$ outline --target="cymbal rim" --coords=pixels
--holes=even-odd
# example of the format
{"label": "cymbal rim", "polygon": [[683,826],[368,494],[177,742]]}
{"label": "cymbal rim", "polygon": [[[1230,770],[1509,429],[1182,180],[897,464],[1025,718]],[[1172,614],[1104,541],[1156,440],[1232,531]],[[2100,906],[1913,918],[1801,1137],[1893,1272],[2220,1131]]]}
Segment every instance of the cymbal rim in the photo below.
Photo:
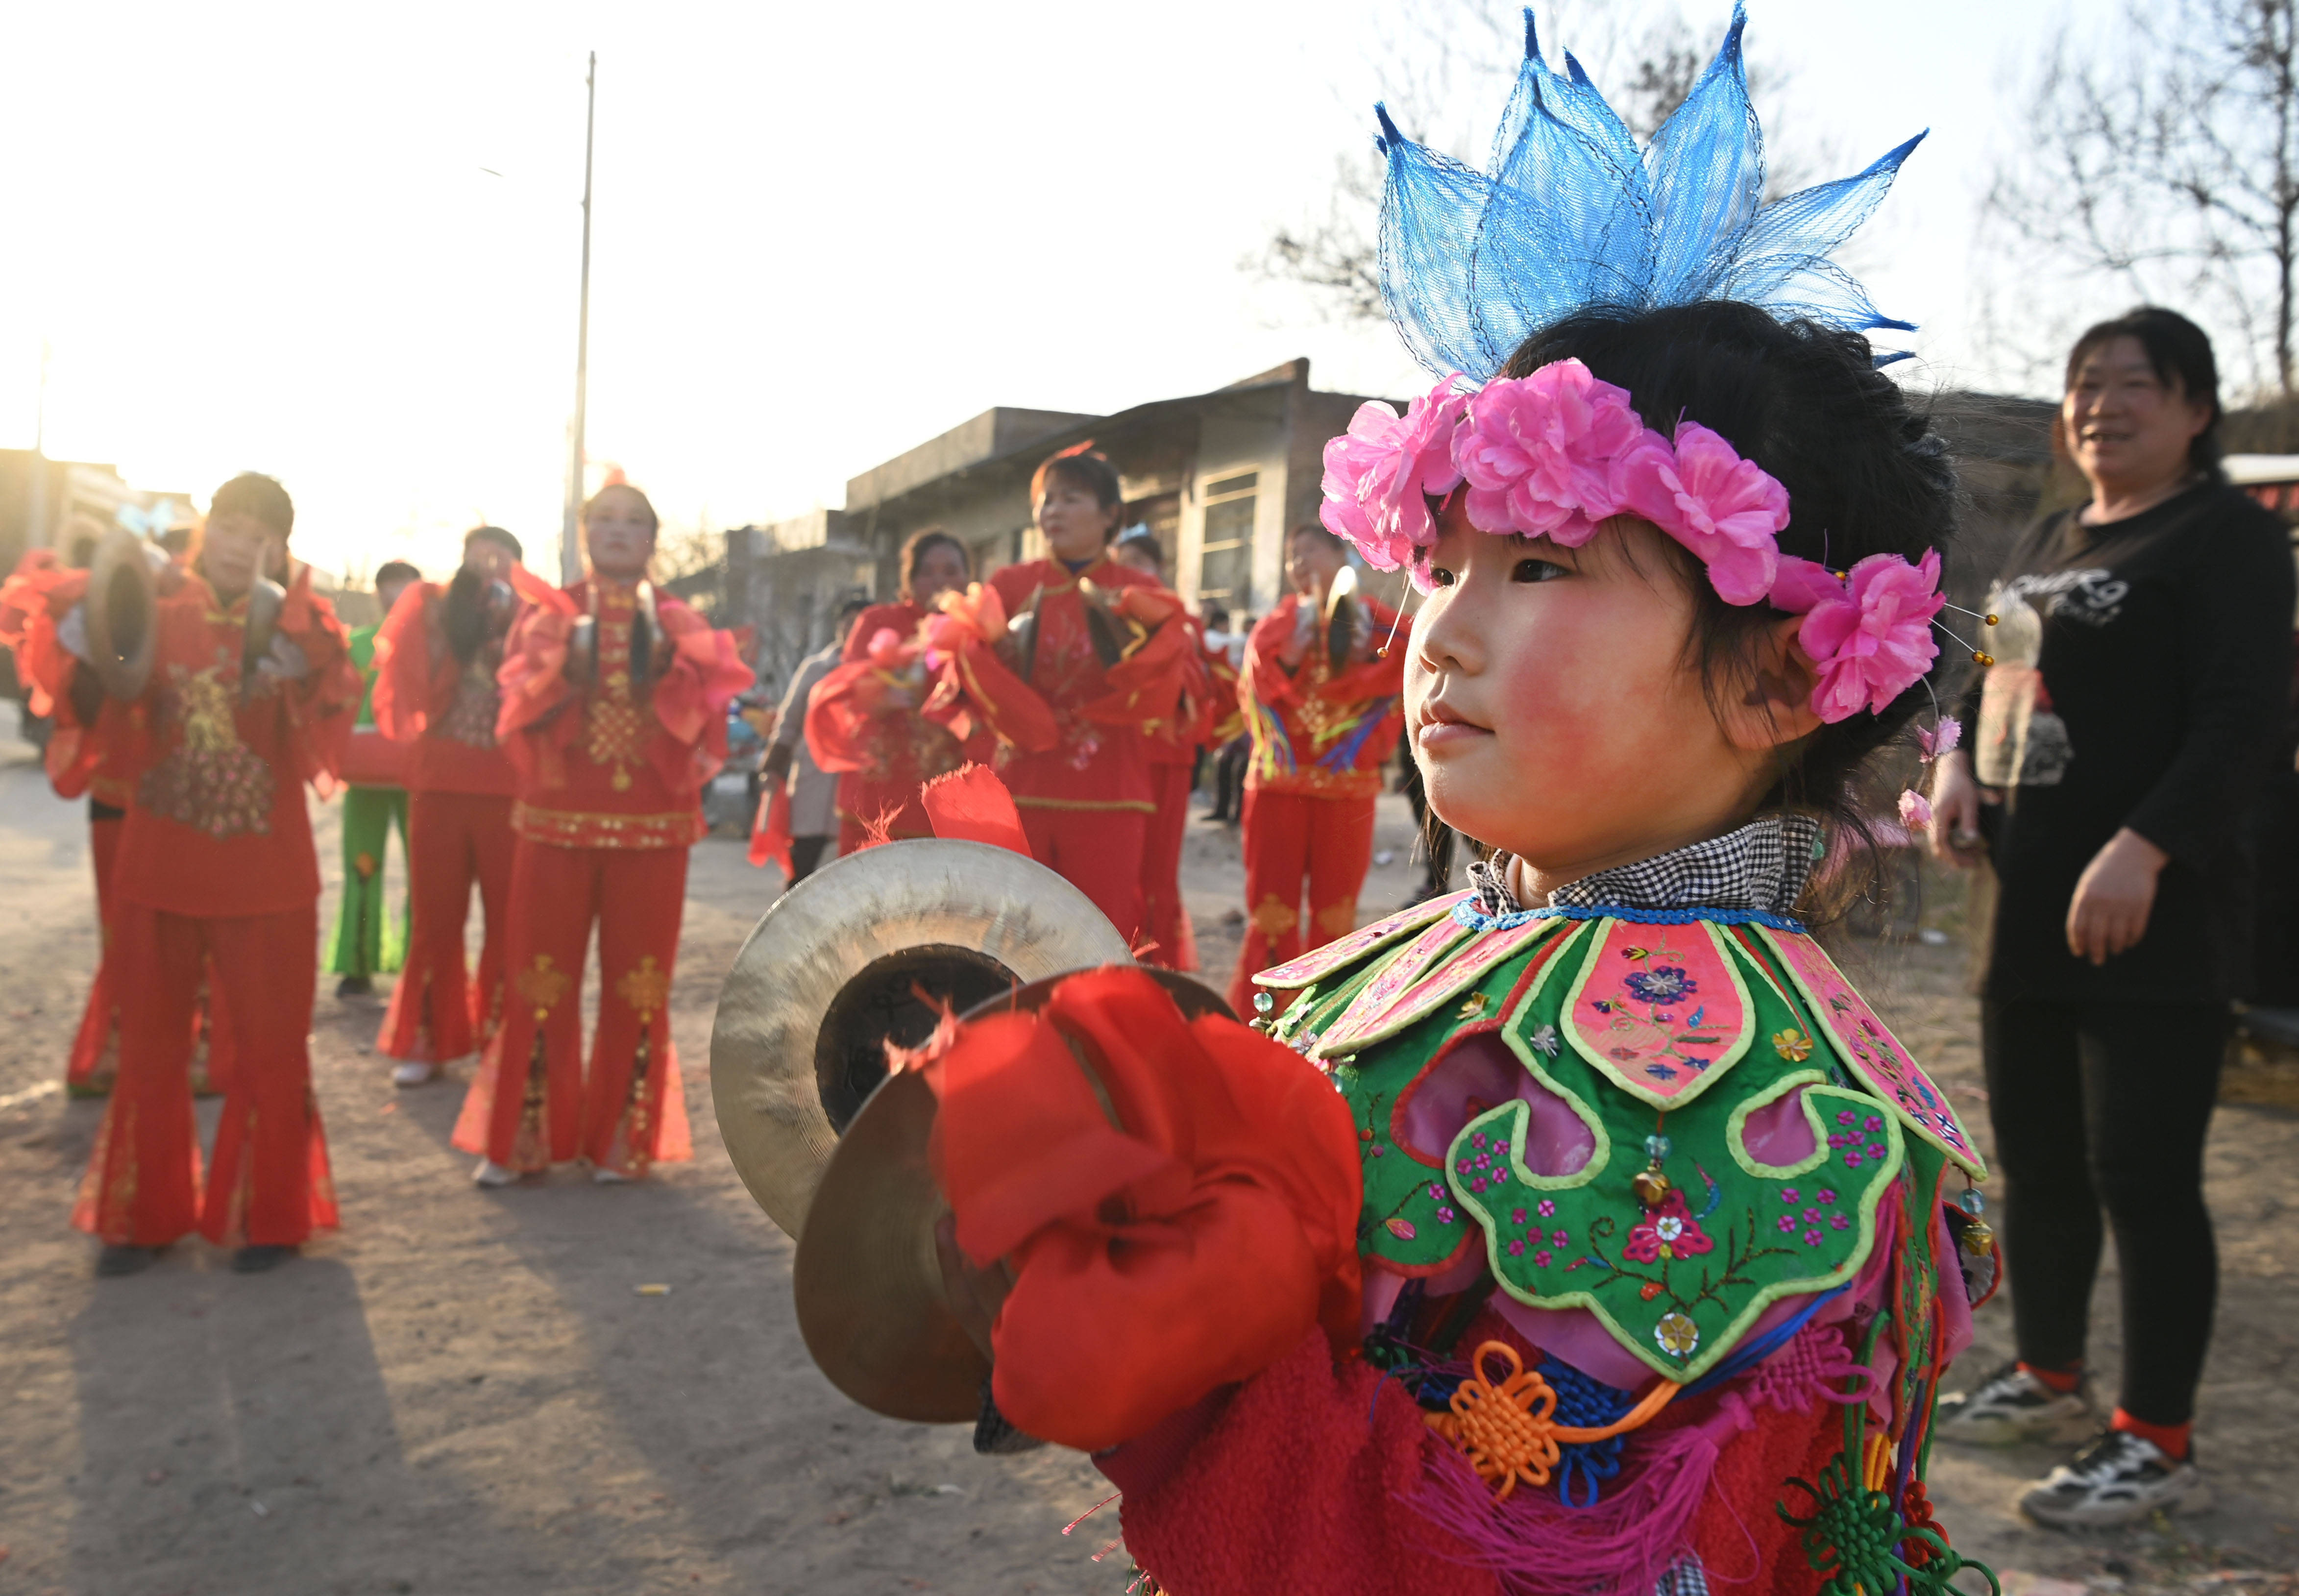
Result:
{"label": "cymbal rim", "polygon": [[[982,1384],[991,1369],[948,1304],[933,1231],[949,1208],[932,1176],[927,1148],[940,1104],[921,1074],[903,1071],[885,1080],[856,1113],[824,1174],[793,1265],[793,1302],[801,1330],[818,1367],[843,1394],[882,1416],[911,1422],[955,1423],[978,1419]],[[1158,982],[1188,1019],[1208,1014],[1235,1018],[1219,992],[1185,974],[1155,967],[1133,967]],[[1096,967],[1059,971],[975,1005],[965,1018],[1041,1009],[1061,981]],[[1105,1087],[1083,1057],[1079,1063],[1114,1120]]]}
{"label": "cymbal rim", "polygon": [[841,989],[872,963],[928,943],[974,949],[1012,972],[1017,985],[1083,965],[1129,961],[1126,942],[1077,887],[1024,854],[983,844],[936,838],[890,843],[835,860],[783,894],[755,926],[727,973],[714,1021],[710,1058],[714,1106],[728,1155],[753,1198],[779,1227],[795,1238],[802,1234],[809,1206],[838,1139],[821,1100],[815,1066],[817,1035]]}

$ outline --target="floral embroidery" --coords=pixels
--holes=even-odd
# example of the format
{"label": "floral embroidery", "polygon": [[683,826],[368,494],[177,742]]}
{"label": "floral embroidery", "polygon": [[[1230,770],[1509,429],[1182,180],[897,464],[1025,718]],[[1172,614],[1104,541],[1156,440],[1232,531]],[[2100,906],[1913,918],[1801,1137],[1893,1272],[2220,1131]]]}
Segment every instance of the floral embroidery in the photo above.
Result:
{"label": "floral embroidery", "polygon": [[1689,1215],[1681,1191],[1671,1190],[1660,1206],[1632,1227],[1621,1254],[1631,1261],[1644,1263],[1709,1253],[1715,1244],[1702,1230],[1697,1221]]}
{"label": "floral embroidery", "polygon": [[1700,1331],[1693,1320],[1682,1313],[1672,1311],[1663,1316],[1655,1327],[1655,1339],[1663,1350],[1679,1359],[1688,1358],[1697,1348],[1700,1340]]}
{"label": "floral embroidery", "polygon": [[[1630,992],[1641,1001],[1656,1005],[1676,1002],[1697,991],[1697,983],[1681,968],[1663,966],[1631,973],[1623,983]],[[1656,1016],[1656,1019],[1666,1019],[1666,1016]],[[1639,951],[1629,950],[1630,957]]]}
{"label": "floral embroidery", "polygon": [[556,968],[552,955],[539,953],[535,956],[531,968],[519,973],[513,983],[520,995],[535,1005],[535,1017],[538,1023],[547,1017],[548,1010],[566,995],[572,983],[569,973]]}
{"label": "floral embroidery", "polygon": [[[1598,954],[1585,969],[1571,1016],[1581,1051],[1614,1079],[1654,1102],[1673,1102],[1694,1093],[1723,1050],[1744,1046],[1745,1002],[1734,986],[1726,957],[1703,926],[1663,927],[1608,920]],[[1624,969],[1609,956],[1614,953],[1630,967]],[[1654,939],[1648,946],[1636,939],[1648,935]]]}
{"label": "floral embroidery", "polygon": [[670,984],[669,975],[658,968],[657,961],[652,955],[644,955],[637,966],[620,977],[616,987],[618,993],[644,1023],[665,1006]]}
{"label": "floral embroidery", "polygon": [[[1866,1001],[1850,987],[1826,953],[1807,936],[1766,932],[1760,934],[1779,952],[1791,976],[1812,1001],[1815,1016],[1826,1026],[1866,1085],[1889,1101],[1911,1127],[1946,1153],[1968,1173],[1984,1177],[1985,1168],[1937,1086],[1881,1024]],[[1855,1122],[1847,1112],[1838,1114],[1838,1123],[1848,1126]]]}
{"label": "floral embroidery", "polygon": [[165,711],[179,730],[179,737],[162,760],[142,777],[136,800],[148,810],[220,840],[243,835],[264,835],[270,831],[275,785],[270,765],[239,740],[231,686],[222,677],[227,667],[218,663],[195,675],[170,665]]}
{"label": "floral embroidery", "polygon": [[1811,1037],[1797,1028],[1789,1027],[1774,1034],[1771,1039],[1778,1056],[1787,1060],[1800,1062],[1809,1058],[1813,1044]]}

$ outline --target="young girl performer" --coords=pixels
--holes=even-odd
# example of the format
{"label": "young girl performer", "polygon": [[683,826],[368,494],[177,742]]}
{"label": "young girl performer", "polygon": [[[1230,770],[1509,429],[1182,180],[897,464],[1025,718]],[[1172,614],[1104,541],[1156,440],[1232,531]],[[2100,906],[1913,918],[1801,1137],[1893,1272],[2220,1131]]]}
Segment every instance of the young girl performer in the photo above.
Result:
{"label": "young girl performer", "polygon": [[[509,577],[522,555],[518,539],[504,528],[483,525],[465,534],[461,568],[447,584],[421,583],[391,611],[377,636],[374,714],[380,732],[407,747],[411,927],[406,959],[378,1035],[378,1050],[395,1060],[394,1085],[418,1086],[439,1076],[446,1061],[477,1052],[499,1022],[513,848],[510,819],[518,777],[496,737],[504,638],[518,604]],[[475,982],[467,965],[465,929],[475,885],[485,917],[485,937]]]}
{"label": "young girl performer", "polygon": [[1001,742],[999,769],[1021,813],[1033,854],[1082,889],[1124,935],[1135,938],[1144,927],[1140,874],[1156,798],[1142,744],[1144,729],[1172,721],[1194,644],[1185,628],[1166,625],[1182,606],[1156,579],[1111,560],[1107,550],[1124,508],[1119,477],[1108,460],[1085,445],[1057,454],[1039,466],[1031,495],[1048,556],[1000,569],[978,590],[950,597],[925,629],[946,686]]}
{"label": "young girl performer", "polygon": [[1357,928],[1357,898],[1371,860],[1375,804],[1385,765],[1401,736],[1402,652],[1383,646],[1398,624],[1396,611],[1371,598],[1349,601],[1348,617],[1329,597],[1347,561],[1342,542],[1320,525],[1296,527],[1288,540],[1288,574],[1294,586],[1251,631],[1239,694],[1253,745],[1245,781],[1242,827],[1246,873],[1247,930],[1229,1000],[1241,1012],[1249,1003],[1252,976]]}
{"label": "young girl performer", "polygon": [[925,1065],[941,1096],[934,1158],[955,1216],[943,1268],[993,1367],[995,1407],[1027,1434],[1088,1449],[1122,1490],[1125,1539],[1155,1588],[1179,1592],[1678,1592],[1712,1588],[1939,1592],[1963,1565],[1931,1520],[1920,1478],[1937,1376],[1968,1337],[1970,1299],[1994,1257],[1958,1199],[1982,1167],[1950,1107],[1797,919],[1827,823],[1849,824],[1852,777],[1922,707],[1954,486],[1947,458],[1855,330],[1882,321],[1824,255],[1888,184],[1897,154],[1853,180],[1756,209],[1762,162],[1741,77],[1738,23],[1646,162],[1583,76],[1555,74],[1531,51],[1493,174],[1462,170],[1387,131],[1386,294],[1410,345],[1447,377],[1403,419],[1371,404],[1327,450],[1327,524],[1431,591],[1404,648],[1407,725],[1438,814],[1495,850],[1472,893],[1417,907],[1266,975],[1271,1042],[1215,1017],[1188,1022],[1135,970],[1072,977],[1042,1011],[970,1024]]}
{"label": "young girl performer", "polygon": [[[731,637],[645,581],[660,525],[651,502],[634,486],[617,481],[584,506],[587,576],[559,592],[525,578],[526,607],[513,625],[499,678],[503,695],[496,736],[519,772],[505,1014],[466,1099],[452,1138],[458,1147],[484,1155],[474,1179],[493,1186],[583,1154],[602,1182],[643,1177],[654,1162],[692,1156],[667,1008],[685,892],[688,848],[705,833],[700,785],[725,762],[726,705],[753,680]],[[586,1087],[582,1064],[580,982],[593,921],[597,921],[602,992]]]}
{"label": "young girl performer", "polygon": [[[967,750],[946,726],[920,713],[931,684],[916,640],[920,625],[945,592],[963,593],[970,579],[970,562],[966,546],[946,532],[930,528],[912,535],[901,549],[901,586],[896,602],[865,609],[847,634],[841,663],[819,683],[802,711],[807,744],[818,768],[839,772],[836,804],[841,856],[856,852],[874,832],[892,841],[933,835],[917,799],[922,785],[967,762]],[[992,750],[984,736],[975,756],[986,761]]]}

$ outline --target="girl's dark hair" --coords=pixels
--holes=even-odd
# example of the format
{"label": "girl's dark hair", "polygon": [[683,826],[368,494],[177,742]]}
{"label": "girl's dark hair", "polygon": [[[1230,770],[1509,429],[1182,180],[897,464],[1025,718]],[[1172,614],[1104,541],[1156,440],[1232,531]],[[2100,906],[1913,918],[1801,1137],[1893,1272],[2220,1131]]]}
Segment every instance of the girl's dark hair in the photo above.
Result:
{"label": "girl's dark hair", "polygon": [[[1876,369],[1863,337],[1798,320],[1783,323],[1744,303],[1708,302],[1646,312],[1589,311],[1556,324],[1524,342],[1504,373],[1517,378],[1557,361],[1577,357],[1598,378],[1627,390],[1646,424],[1672,436],[1681,418],[1713,429],[1779,481],[1789,494],[1791,520],[1778,536],[1781,552],[1845,569],[1869,554],[1895,553],[1916,561],[1929,550],[1946,552],[1955,524],[1956,487],[1946,448],[1902,389]],[[1778,777],[1761,807],[1815,810],[1862,835],[1867,829],[1854,794],[1863,765],[1931,701],[1925,683],[1917,682],[1879,713],[1862,712],[1821,727],[1783,754]],[[1697,559],[1671,538],[1663,541],[1696,601],[1690,647],[1713,703],[1734,688],[1751,661],[1759,636],[1782,618],[1767,605],[1730,605],[1718,596]]]}
{"label": "girl's dark hair", "polygon": [[1162,580],[1165,575],[1166,566],[1165,551],[1155,535],[1144,525],[1137,525],[1120,535],[1112,545],[1116,552],[1122,553],[1130,547],[1145,549],[1149,553],[1156,574]]}
{"label": "girl's dark hair", "polygon": [[508,552],[514,561],[523,560],[523,547],[516,536],[504,528],[490,525],[484,525],[472,528],[464,535],[463,543],[467,551],[471,544],[476,541],[490,543]]}
{"label": "girl's dark hair", "polygon": [[962,567],[970,576],[972,571],[970,550],[954,536],[941,528],[926,528],[913,533],[901,546],[899,560],[901,594],[907,599],[911,594],[918,569],[925,555],[936,547],[948,547],[958,554]]}
{"label": "girl's dark hair", "polygon": [[2162,307],[2143,305],[2087,328],[2071,348],[2063,378],[2063,393],[2072,387],[2082,362],[2103,345],[2120,338],[2131,337],[2139,343],[2156,378],[2187,399],[2209,403],[2211,420],[2190,443],[2189,458],[2192,469],[2219,478],[2222,449],[2219,430],[2224,413],[2219,397],[2219,380],[2213,347],[2206,332],[2185,317]]}
{"label": "girl's dark hair", "polygon": [[635,496],[644,511],[652,530],[660,533],[660,517],[647,494],[627,481],[610,481],[581,505],[580,519],[586,526],[596,505],[610,492],[624,492]]}
{"label": "girl's dark hair", "polygon": [[217,489],[210,503],[209,519],[232,514],[247,515],[284,539],[291,536],[295,516],[292,500],[278,479],[260,473],[243,472]]}
{"label": "girl's dark hair", "polygon": [[1091,447],[1091,441],[1050,457],[1037,467],[1031,482],[1031,503],[1033,510],[1042,498],[1048,479],[1058,477],[1073,485],[1092,492],[1100,506],[1107,511],[1123,503],[1123,493],[1117,470],[1106,456]]}
{"label": "girl's dark hair", "polygon": [[421,580],[421,574],[419,569],[410,562],[395,559],[386,562],[376,569],[371,579],[374,589],[378,594],[386,584],[393,582],[411,583]]}

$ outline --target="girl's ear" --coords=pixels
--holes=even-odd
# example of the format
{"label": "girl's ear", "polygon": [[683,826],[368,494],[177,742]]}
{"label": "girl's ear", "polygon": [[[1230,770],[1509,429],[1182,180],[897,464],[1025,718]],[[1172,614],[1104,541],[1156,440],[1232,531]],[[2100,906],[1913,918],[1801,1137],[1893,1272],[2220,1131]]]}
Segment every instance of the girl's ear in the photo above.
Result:
{"label": "girl's ear", "polygon": [[1786,615],[1755,635],[1739,689],[1721,706],[1720,718],[1728,743],[1748,752],[1763,752],[1789,745],[1818,730],[1822,722],[1810,702],[1818,682],[1817,670],[1797,637],[1804,618]]}

